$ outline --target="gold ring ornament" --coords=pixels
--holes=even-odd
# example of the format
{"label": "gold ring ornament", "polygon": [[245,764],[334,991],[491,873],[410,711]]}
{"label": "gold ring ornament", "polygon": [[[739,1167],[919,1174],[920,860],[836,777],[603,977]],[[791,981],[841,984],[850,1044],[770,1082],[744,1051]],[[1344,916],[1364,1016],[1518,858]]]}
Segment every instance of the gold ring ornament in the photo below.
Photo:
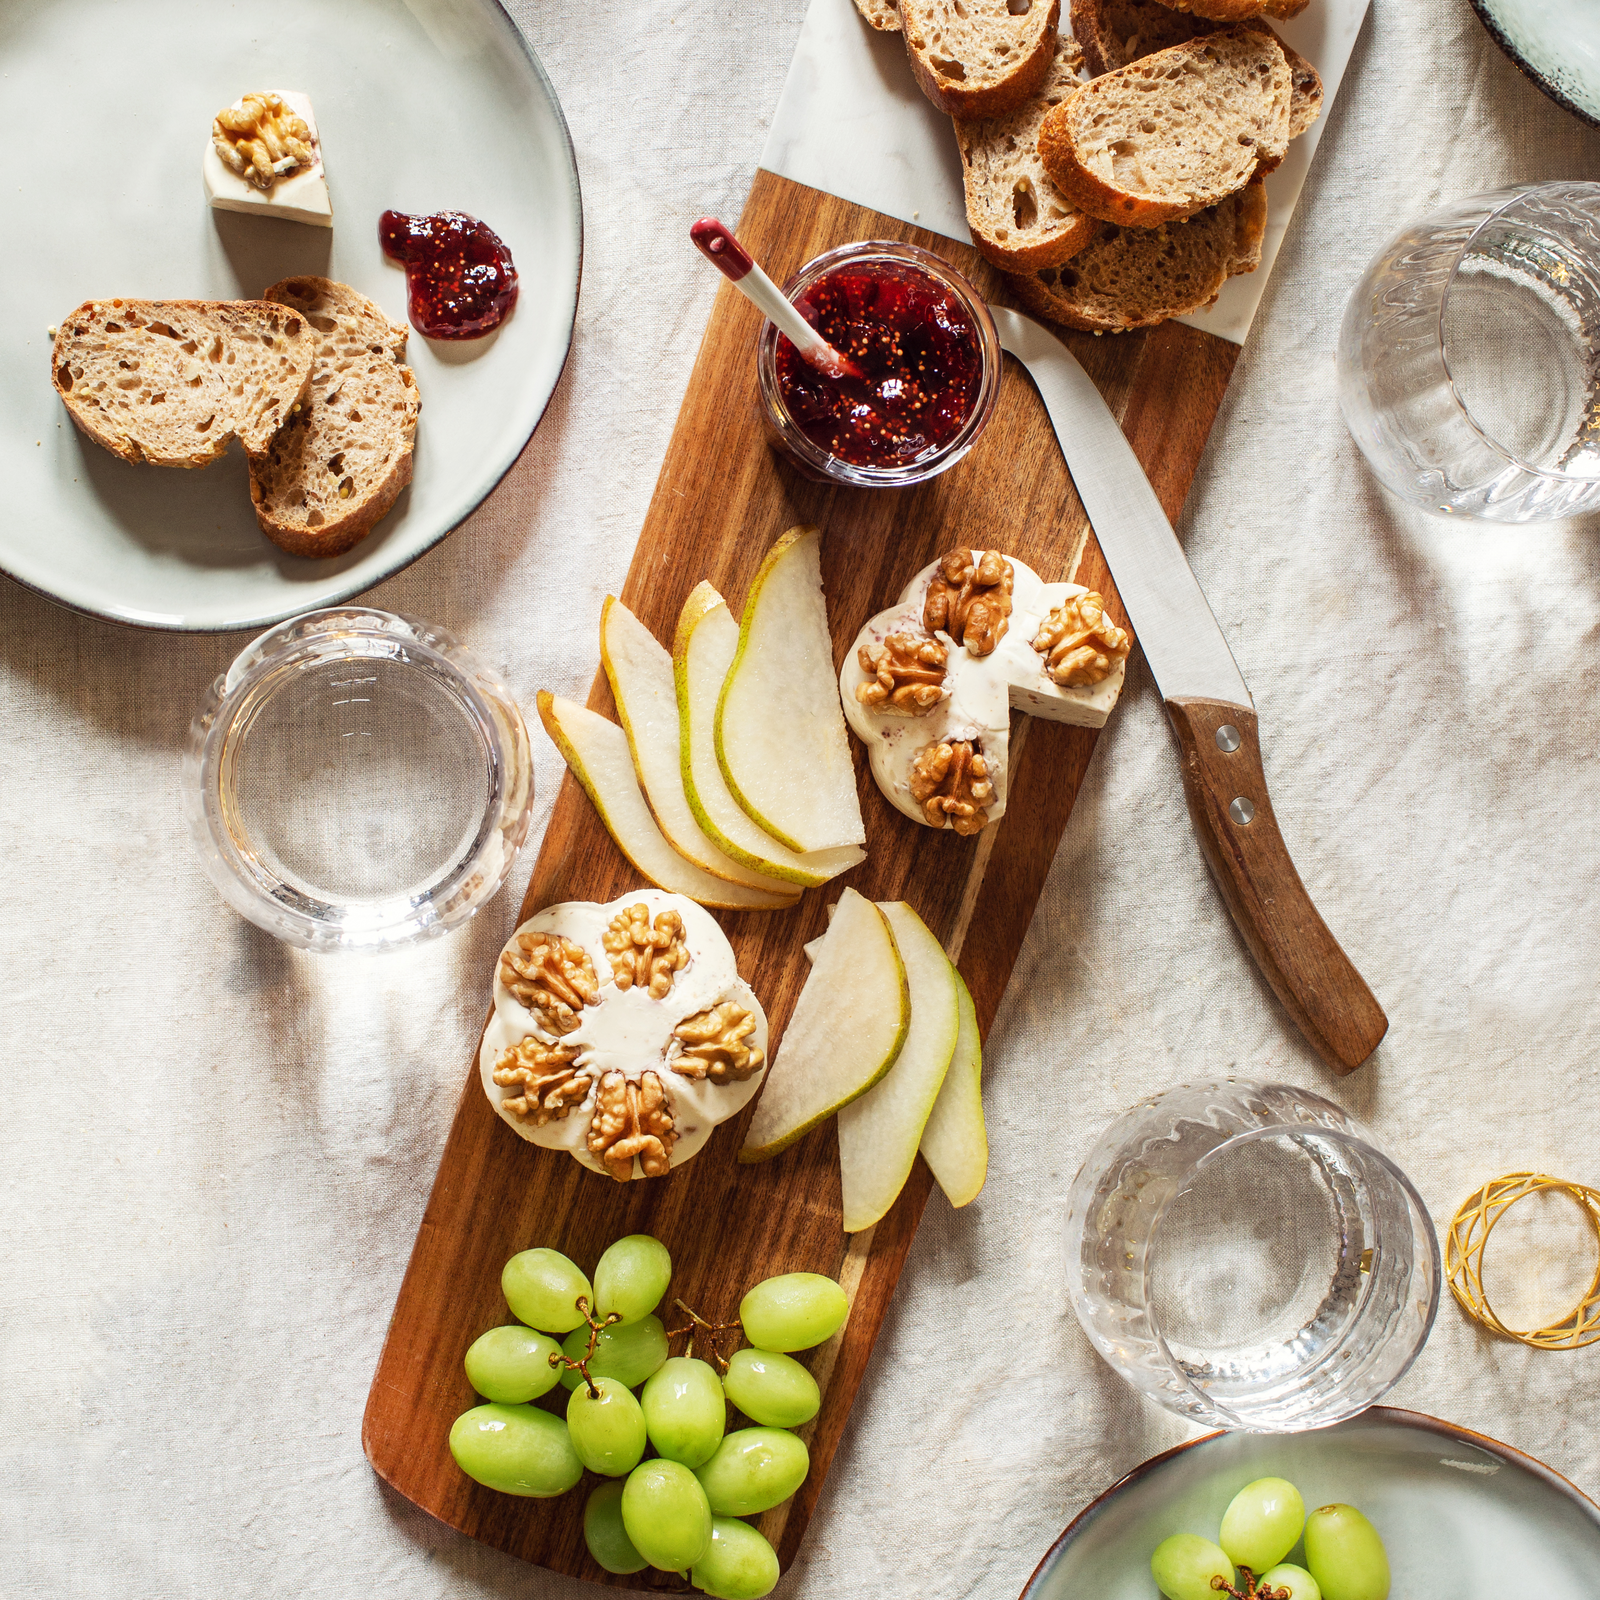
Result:
{"label": "gold ring ornament", "polygon": [[1451,1292],[1468,1316],[1492,1331],[1539,1349],[1577,1349],[1600,1341],[1600,1258],[1588,1288],[1573,1310],[1553,1324],[1536,1330],[1521,1330],[1507,1326],[1491,1306],[1482,1281],[1483,1254],[1494,1227],[1512,1205],[1533,1194],[1553,1191],[1566,1194],[1582,1209],[1593,1231],[1600,1252],[1600,1190],[1533,1172],[1515,1172],[1488,1182],[1462,1203],[1449,1227],[1446,1243],[1446,1269]]}

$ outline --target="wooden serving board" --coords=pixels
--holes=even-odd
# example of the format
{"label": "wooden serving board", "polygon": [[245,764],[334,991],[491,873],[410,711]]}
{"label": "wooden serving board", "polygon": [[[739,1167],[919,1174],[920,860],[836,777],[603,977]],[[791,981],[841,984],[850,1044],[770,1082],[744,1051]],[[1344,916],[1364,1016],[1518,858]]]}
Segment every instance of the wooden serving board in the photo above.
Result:
{"label": "wooden serving board", "polygon": [[[787,1567],[803,1537],[933,1181],[920,1157],[897,1203],[876,1227],[847,1239],[842,1230],[836,1135],[830,1121],[778,1158],[752,1167],[735,1163],[750,1111],[722,1125],[702,1152],[665,1179],[620,1184],[515,1136],[489,1108],[473,1060],[369,1395],[362,1440],[374,1469],[406,1498],[468,1536],[560,1572],[628,1588],[685,1588],[671,1573],[610,1577],[587,1556],[581,1518],[591,1479],[557,1500],[519,1500],[476,1485],[455,1467],[446,1443],[452,1419],[475,1403],[461,1360],[480,1332],[511,1319],[499,1289],[502,1264],[524,1247],[555,1246],[588,1270],[617,1236],[646,1230],[668,1245],[675,1268],[670,1291],[717,1321],[732,1317],[745,1289],[769,1275],[804,1270],[838,1276],[853,1300],[847,1327],[809,1358],[824,1395],[820,1416],[804,1429],[812,1466],[803,1488],[758,1523]],[[760,316],[724,283],[705,335],[621,598],[669,646],[682,602],[696,582],[709,577],[738,615],[751,578],[775,537],[799,522],[824,528],[823,571],[836,661],[868,618],[893,602],[911,575],[954,545],[1003,548],[1052,580],[1068,578],[1103,592],[1118,622],[1126,621],[1036,391],[1011,362],[987,434],[957,467],[914,490],[847,490],[808,483],[767,447],[758,417],[754,355]],[[825,907],[847,883],[874,900],[908,900],[960,965],[986,1033],[1003,995],[1095,742],[1095,732],[1029,718],[1013,734],[1008,810],[1000,823],[971,839],[914,825],[883,800],[852,737],[869,851],[864,863],[783,913],[717,913],[779,1042],[808,967],[801,946],[825,928]],[[1169,516],[1176,520],[1238,352],[1227,340],[1171,323],[1148,333],[1068,340],[1120,419]],[[1002,280],[971,249],[763,171],[758,174],[737,232],[780,283],[816,254],[848,241],[876,237],[914,242],[949,259],[997,303],[1007,300]],[[521,917],[559,900],[608,900],[641,884],[570,773],[566,774],[533,874]],[[615,718],[608,680],[598,671],[588,705]]]}

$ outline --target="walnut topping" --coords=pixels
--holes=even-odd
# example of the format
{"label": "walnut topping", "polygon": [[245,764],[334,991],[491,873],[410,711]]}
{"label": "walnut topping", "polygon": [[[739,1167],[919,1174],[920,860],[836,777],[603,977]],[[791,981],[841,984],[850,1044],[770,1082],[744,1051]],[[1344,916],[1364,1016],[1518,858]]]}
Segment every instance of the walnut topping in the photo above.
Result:
{"label": "walnut topping", "polygon": [[958,834],[969,835],[979,832],[987,822],[987,807],[994,799],[994,787],[988,776],[987,762],[969,741],[930,744],[913,757],[909,777],[911,796],[921,804],[928,823],[940,829],[948,822]]}
{"label": "walnut topping", "polygon": [[754,1043],[755,1021],[751,1013],[733,1001],[726,1001],[685,1019],[673,1032],[684,1045],[682,1053],[671,1062],[672,1069],[685,1076],[721,1084],[748,1079],[763,1064],[764,1052]]}
{"label": "walnut topping", "polygon": [[637,1156],[647,1177],[665,1176],[670,1169],[670,1152],[676,1140],[670,1102],[659,1075],[647,1070],[636,1083],[621,1072],[613,1069],[600,1078],[587,1139],[588,1151],[602,1161],[611,1176],[621,1182],[632,1178],[633,1161]]}
{"label": "walnut topping", "polygon": [[882,712],[919,716],[931,710],[941,700],[948,650],[936,640],[892,632],[876,648],[864,645],[857,651],[860,667],[874,676],[871,681],[858,685],[855,692],[859,703]]}
{"label": "walnut topping", "polygon": [[499,979],[518,1001],[533,1012],[550,1032],[560,1035],[570,1034],[580,1026],[578,1011],[598,998],[598,985],[590,955],[579,945],[562,935],[546,932],[533,932],[520,934],[501,955]]}
{"label": "walnut topping", "polygon": [[964,644],[971,656],[986,656],[994,650],[1009,627],[1014,581],[1013,567],[999,552],[985,551],[977,562],[971,549],[961,547],[944,554],[927,590],[924,609],[924,624],[929,631],[944,631],[956,644]]}
{"label": "walnut topping", "polygon": [[1103,682],[1128,655],[1131,642],[1128,632],[1115,626],[1105,617],[1103,596],[1091,591],[1063,602],[1046,617],[1031,645],[1045,658],[1044,670],[1055,683],[1064,687],[1091,686]]}
{"label": "walnut topping", "polygon": [[690,958],[684,937],[684,926],[679,912],[669,909],[658,914],[652,930],[648,907],[640,902],[615,916],[601,940],[610,960],[617,988],[624,991],[638,984],[654,999],[666,998],[672,987],[674,974],[688,964]]}
{"label": "walnut topping", "polygon": [[532,1034],[501,1054],[492,1070],[493,1083],[505,1089],[521,1085],[521,1094],[504,1098],[503,1107],[538,1127],[561,1120],[587,1097],[591,1080],[588,1074],[578,1074],[574,1066],[580,1051],[575,1047],[549,1044]]}
{"label": "walnut topping", "polygon": [[258,189],[269,192],[278,179],[310,167],[314,159],[311,129],[277,94],[257,92],[244,95],[239,106],[226,108],[214,118],[212,141],[224,165]]}

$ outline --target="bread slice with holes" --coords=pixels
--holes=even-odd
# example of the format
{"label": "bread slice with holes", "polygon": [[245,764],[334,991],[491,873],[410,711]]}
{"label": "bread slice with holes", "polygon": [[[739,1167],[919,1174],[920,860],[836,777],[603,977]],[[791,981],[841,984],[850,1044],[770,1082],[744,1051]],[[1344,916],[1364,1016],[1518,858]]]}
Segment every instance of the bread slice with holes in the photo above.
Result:
{"label": "bread slice with holes", "polygon": [[1149,228],[1211,207],[1278,165],[1287,149],[1292,78],[1284,52],[1270,30],[1238,27],[1162,49],[1091,81],[1048,114],[1040,128],[1038,152],[1058,188],[1083,211],[1104,220]]}
{"label": "bread slice with holes", "polygon": [[897,33],[901,31],[897,0],[855,0],[856,7],[863,18],[876,30]]}
{"label": "bread slice with holes", "polygon": [[930,101],[951,116],[968,120],[1001,116],[1019,108],[1040,86],[1049,71],[1055,47],[1060,0],[897,0],[901,29],[914,77]]}
{"label": "bread slice with holes", "polygon": [[412,371],[402,364],[408,329],[390,322],[378,306],[349,287],[321,277],[293,277],[268,288],[265,297],[303,316],[316,343],[307,401],[272,441],[263,458],[251,462],[251,495],[262,532],[296,556],[327,557],[342,554],[366,536],[391,507],[411,479],[420,397]]}
{"label": "bread slice with holes", "polygon": [[260,455],[308,390],[313,356],[311,332],[297,310],[263,301],[220,302],[113,299],[86,302],[60,324],[52,350],[52,382],[73,420],[86,435],[124,461],[185,468],[203,467],[223,455],[236,436],[252,456]]}
{"label": "bread slice with holes", "polygon": [[1139,229],[1108,225],[1086,249],[1063,265],[1008,279],[1024,306],[1039,316],[1072,328],[1101,333],[1148,327],[1209,305],[1230,276],[1255,270],[1260,262],[1267,211],[1264,185],[1258,181],[1190,219]]}
{"label": "bread slice with holes", "polygon": [[[1071,26],[1090,74],[1097,77],[1150,54],[1220,30],[1222,25],[1190,13],[1174,10],[1162,0],[1071,0]],[[1324,93],[1320,76],[1312,64],[1273,33],[1289,65],[1291,80],[1289,139],[1302,135],[1319,117]],[[1256,20],[1248,25],[1271,32],[1265,21]]]}
{"label": "bread slice with holes", "polygon": [[1079,87],[1083,52],[1070,36],[1058,35],[1051,67],[1040,90],[1016,111],[1001,118],[954,122],[962,162],[967,216],[975,246],[988,260],[1007,271],[1028,271],[1059,264],[1078,252],[1092,239],[1099,226],[1062,195],[1043,167],[1037,152],[1038,129],[1047,113]]}

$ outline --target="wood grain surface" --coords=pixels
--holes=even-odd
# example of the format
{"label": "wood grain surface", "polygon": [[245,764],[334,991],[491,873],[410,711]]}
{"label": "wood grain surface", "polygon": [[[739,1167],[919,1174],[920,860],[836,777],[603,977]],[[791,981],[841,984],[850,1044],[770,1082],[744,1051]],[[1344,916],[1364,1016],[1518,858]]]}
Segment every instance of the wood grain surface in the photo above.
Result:
{"label": "wood grain surface", "polygon": [[[718,1321],[733,1316],[744,1290],[768,1275],[807,1269],[840,1277],[853,1301],[847,1327],[809,1359],[825,1396],[819,1416],[803,1430],[813,1464],[802,1489],[759,1521],[787,1567],[803,1537],[933,1181],[920,1157],[896,1205],[873,1229],[849,1239],[842,1233],[836,1135],[831,1121],[769,1163],[735,1163],[750,1111],[721,1126],[701,1153],[665,1179],[620,1184],[516,1137],[489,1108],[472,1062],[372,1386],[362,1436],[372,1467],[403,1496],[467,1535],[560,1572],[622,1587],[683,1589],[671,1573],[611,1578],[587,1556],[581,1519],[591,1479],[558,1500],[518,1500],[475,1485],[455,1467],[446,1444],[451,1421],[475,1402],[461,1357],[481,1331],[511,1320],[499,1288],[502,1263],[524,1247],[555,1246],[590,1271],[608,1242],[631,1231],[653,1232],[673,1253],[671,1293]],[[754,354],[760,316],[724,283],[703,341],[621,598],[669,646],[682,600],[701,578],[710,578],[737,614],[765,550],[789,526],[812,521],[824,529],[823,571],[837,661],[868,617],[892,603],[909,577],[952,545],[1003,548],[1052,580],[1071,578],[1106,594],[1111,615],[1126,622],[1040,402],[1026,376],[1010,364],[990,428],[969,456],[949,472],[913,490],[845,490],[806,482],[766,446],[757,413]],[[875,900],[906,899],[958,960],[987,1033],[1011,973],[1094,745],[1095,732],[1022,718],[1014,729],[1008,811],[997,826],[969,839],[912,824],[879,795],[853,738],[868,860],[783,913],[716,913],[768,1014],[776,1047],[807,969],[801,946],[825,927],[825,907],[847,883]],[[1176,519],[1233,365],[1235,345],[1172,323],[1145,334],[1068,340],[1122,422],[1169,515]],[[1004,283],[968,248],[761,171],[737,231],[779,283],[824,249],[867,237],[912,241],[950,260],[999,303]],[[608,900],[640,884],[571,775],[565,775],[521,914],[567,899]],[[608,680],[598,670],[588,704],[614,717]],[[481,973],[486,1005],[493,974]]]}

